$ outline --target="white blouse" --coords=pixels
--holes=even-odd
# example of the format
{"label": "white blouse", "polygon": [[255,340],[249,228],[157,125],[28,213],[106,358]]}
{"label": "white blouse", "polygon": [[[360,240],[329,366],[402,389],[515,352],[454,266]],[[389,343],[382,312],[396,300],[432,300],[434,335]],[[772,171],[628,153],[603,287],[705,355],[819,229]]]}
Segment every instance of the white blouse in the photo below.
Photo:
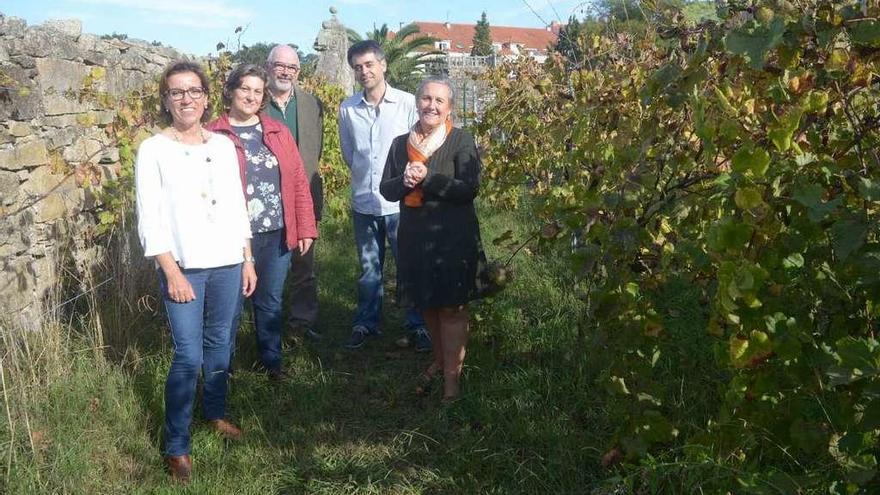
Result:
{"label": "white blouse", "polygon": [[145,140],[139,147],[135,169],[138,228],[141,243],[147,258],[169,252],[182,268],[209,268],[241,263],[246,239],[251,238],[250,226],[240,177],[237,152],[231,140],[224,136],[212,134],[206,143],[197,145],[182,144],[160,133]]}

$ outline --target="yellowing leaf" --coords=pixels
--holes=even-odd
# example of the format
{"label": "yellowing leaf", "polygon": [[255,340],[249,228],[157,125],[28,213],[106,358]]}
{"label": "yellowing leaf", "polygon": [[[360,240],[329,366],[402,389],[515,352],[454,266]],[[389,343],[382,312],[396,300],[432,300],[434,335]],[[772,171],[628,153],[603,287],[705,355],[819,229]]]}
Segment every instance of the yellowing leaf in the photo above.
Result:
{"label": "yellowing leaf", "polygon": [[761,191],[755,187],[746,187],[738,190],[735,194],[735,203],[740,209],[749,210],[763,204]]}
{"label": "yellowing leaf", "polygon": [[743,367],[747,362],[745,357],[749,347],[749,339],[736,335],[732,335],[729,341],[729,356],[732,364],[736,367]]}

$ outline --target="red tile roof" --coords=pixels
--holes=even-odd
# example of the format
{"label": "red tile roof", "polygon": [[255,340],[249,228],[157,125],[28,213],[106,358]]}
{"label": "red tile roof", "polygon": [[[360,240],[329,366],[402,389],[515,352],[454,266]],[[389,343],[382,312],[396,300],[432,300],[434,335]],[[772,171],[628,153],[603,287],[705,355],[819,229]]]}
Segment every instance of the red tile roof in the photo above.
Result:
{"label": "red tile roof", "polygon": [[[514,43],[521,45],[522,49],[536,49],[540,53],[545,53],[550,45],[555,43],[561,25],[554,22],[549,29],[499,26],[490,25],[490,33],[493,43],[509,44]],[[470,53],[473,43],[475,24],[461,24],[415,21],[414,24],[418,25],[421,33],[434,37],[441,41],[451,41],[449,52],[455,52]]]}

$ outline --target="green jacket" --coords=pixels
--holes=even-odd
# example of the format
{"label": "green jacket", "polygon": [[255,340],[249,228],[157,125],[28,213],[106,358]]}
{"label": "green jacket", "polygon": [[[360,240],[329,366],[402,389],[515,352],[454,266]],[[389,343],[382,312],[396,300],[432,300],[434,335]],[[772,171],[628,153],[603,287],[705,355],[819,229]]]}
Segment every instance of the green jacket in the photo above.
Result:
{"label": "green jacket", "polygon": [[[316,219],[320,219],[323,206],[323,181],[320,174],[319,165],[323,149],[323,106],[319,99],[295,86],[294,93],[296,101],[296,125],[295,132],[291,125],[287,125],[296,139],[308,181],[309,181]],[[271,100],[265,111],[276,120],[286,123],[282,113],[274,101]]]}

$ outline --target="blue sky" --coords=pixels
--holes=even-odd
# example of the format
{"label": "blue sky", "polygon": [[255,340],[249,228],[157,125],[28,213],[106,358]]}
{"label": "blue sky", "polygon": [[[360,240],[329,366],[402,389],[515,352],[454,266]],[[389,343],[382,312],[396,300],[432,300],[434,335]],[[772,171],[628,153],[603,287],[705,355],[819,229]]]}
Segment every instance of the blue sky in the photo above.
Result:
{"label": "blue sky", "polygon": [[333,2],[282,0],[57,0],[0,0],[0,13],[25,19],[29,25],[37,25],[50,18],[74,18],[82,20],[84,32],[97,34],[124,33],[134,38],[161,42],[187,53],[205,55],[213,51],[219,41],[234,49],[240,44],[234,31],[237,26],[244,28],[240,43],[246,45],[262,42],[287,42],[297,44],[307,53],[312,51],[312,45],[322,22],[330,17],[329,6],[335,6],[343,23],[361,33],[386,23],[394,29],[413,20],[461,23],[474,23],[485,10],[491,25],[541,27],[553,20],[566,20],[573,12],[582,18],[584,5],[589,5],[589,0],[447,0],[435,3],[407,0],[337,0]]}

